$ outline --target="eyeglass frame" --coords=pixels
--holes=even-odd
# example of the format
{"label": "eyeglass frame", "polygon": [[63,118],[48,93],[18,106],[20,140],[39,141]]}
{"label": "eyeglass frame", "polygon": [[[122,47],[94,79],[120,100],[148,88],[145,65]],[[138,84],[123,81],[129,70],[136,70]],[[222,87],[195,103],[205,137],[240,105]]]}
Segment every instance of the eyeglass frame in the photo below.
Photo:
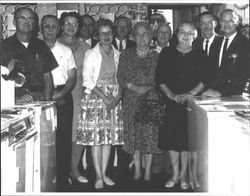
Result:
{"label": "eyeglass frame", "polygon": [[43,24],[42,27],[46,29],[48,29],[52,28],[53,31],[57,30],[59,27],[59,25],[54,25],[52,26],[48,24]]}
{"label": "eyeglass frame", "polygon": [[183,30],[179,30],[178,34],[182,35],[186,35],[190,37],[195,35],[194,32],[186,32]]}
{"label": "eyeglass frame", "polygon": [[133,36],[137,39],[138,39],[142,37],[145,38],[149,38],[150,36],[150,32],[145,32],[142,34],[137,33]]}
{"label": "eyeglass frame", "polygon": [[70,26],[77,27],[78,29],[79,25],[78,23],[71,23],[66,21],[62,24],[66,26]]}
{"label": "eyeglass frame", "polygon": [[17,20],[20,19],[24,21],[24,20],[30,22],[34,22],[35,21],[35,17],[27,17],[23,16],[20,16],[16,17]]}
{"label": "eyeglass frame", "polygon": [[99,33],[99,36],[104,37],[107,35],[107,36],[111,36],[112,35],[113,37],[113,32],[111,31],[107,31],[109,32],[103,32]]}

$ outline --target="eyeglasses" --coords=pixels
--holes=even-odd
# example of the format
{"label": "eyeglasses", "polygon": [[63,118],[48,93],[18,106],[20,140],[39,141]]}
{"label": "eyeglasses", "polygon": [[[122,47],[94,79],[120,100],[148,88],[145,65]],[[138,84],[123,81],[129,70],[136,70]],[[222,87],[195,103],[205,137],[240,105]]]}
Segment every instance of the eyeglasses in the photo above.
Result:
{"label": "eyeglasses", "polygon": [[65,26],[69,26],[78,27],[79,25],[80,24],[76,23],[65,22],[64,24]]}
{"label": "eyeglasses", "polygon": [[206,22],[201,22],[198,24],[202,27],[207,26],[205,25],[209,26],[207,25],[213,25],[213,21],[210,21]]}
{"label": "eyeglasses", "polygon": [[99,34],[101,37],[109,36],[113,35],[112,31],[108,31],[110,32],[103,32]]}
{"label": "eyeglasses", "polygon": [[186,32],[181,30],[180,32],[179,30],[179,34],[182,35],[186,35],[192,37],[190,36],[194,36],[194,33],[192,32]]}
{"label": "eyeglasses", "polygon": [[43,28],[47,30],[52,29],[53,31],[57,30],[58,26],[59,25],[53,25],[45,24],[44,23]]}
{"label": "eyeglasses", "polygon": [[142,34],[137,33],[136,35],[135,33],[135,37],[138,39],[141,37],[145,38],[149,38],[150,34],[151,33],[146,32]]}
{"label": "eyeglasses", "polygon": [[23,21],[33,22],[36,20],[34,19],[36,18],[32,17],[18,16],[17,19],[19,19]]}

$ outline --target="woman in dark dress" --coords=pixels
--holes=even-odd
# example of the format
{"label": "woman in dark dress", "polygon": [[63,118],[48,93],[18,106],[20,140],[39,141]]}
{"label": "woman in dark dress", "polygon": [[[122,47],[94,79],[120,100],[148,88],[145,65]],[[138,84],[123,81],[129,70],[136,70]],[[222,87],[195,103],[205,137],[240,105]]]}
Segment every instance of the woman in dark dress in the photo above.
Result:
{"label": "woman in dark dress", "polygon": [[[181,179],[181,189],[188,189],[189,185],[187,181],[188,151],[188,132],[186,102],[187,99],[201,91],[203,87],[202,76],[203,75],[201,71],[206,57],[204,52],[195,50],[192,47],[192,42],[197,36],[197,31],[193,24],[187,23],[182,23],[177,30],[177,46],[164,48],[160,54],[157,68],[156,77],[157,82],[160,88],[166,97],[166,125],[164,129],[160,130],[159,137],[159,146],[160,148],[168,151],[170,156],[173,171],[173,175],[165,185],[168,188],[172,187]],[[181,168],[179,172],[179,158],[181,161]]]}

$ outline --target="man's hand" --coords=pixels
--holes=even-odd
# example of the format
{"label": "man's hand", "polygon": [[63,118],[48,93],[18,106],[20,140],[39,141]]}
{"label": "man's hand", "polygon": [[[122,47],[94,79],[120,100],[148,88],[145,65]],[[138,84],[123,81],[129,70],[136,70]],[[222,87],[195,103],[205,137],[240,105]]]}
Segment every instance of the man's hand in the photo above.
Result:
{"label": "man's hand", "polygon": [[33,101],[33,97],[31,95],[27,94],[24,95],[20,97],[17,97],[16,99],[16,103],[29,103]]}
{"label": "man's hand", "polygon": [[11,59],[8,64],[7,68],[9,69],[9,73],[10,72],[14,69],[15,65],[15,63],[19,60],[13,59]]}

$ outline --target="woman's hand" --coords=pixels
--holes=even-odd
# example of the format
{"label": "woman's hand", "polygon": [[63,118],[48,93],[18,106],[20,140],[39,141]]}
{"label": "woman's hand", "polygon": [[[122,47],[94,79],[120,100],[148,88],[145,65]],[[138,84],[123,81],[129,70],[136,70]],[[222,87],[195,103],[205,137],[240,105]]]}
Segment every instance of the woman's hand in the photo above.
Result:
{"label": "woman's hand", "polygon": [[117,97],[113,99],[110,104],[106,106],[106,109],[109,111],[115,108],[119,102],[120,100],[121,99]]}
{"label": "woman's hand", "polygon": [[183,94],[177,94],[179,95],[175,95],[173,99],[174,101],[180,104],[183,104],[184,102]]}
{"label": "woman's hand", "polygon": [[140,85],[135,85],[131,83],[128,83],[127,85],[128,89],[132,90],[138,94],[138,96],[141,95],[145,94],[150,88],[151,87]]}
{"label": "woman's hand", "polygon": [[106,96],[104,96],[103,99],[103,101],[107,108],[112,102],[113,101]]}

